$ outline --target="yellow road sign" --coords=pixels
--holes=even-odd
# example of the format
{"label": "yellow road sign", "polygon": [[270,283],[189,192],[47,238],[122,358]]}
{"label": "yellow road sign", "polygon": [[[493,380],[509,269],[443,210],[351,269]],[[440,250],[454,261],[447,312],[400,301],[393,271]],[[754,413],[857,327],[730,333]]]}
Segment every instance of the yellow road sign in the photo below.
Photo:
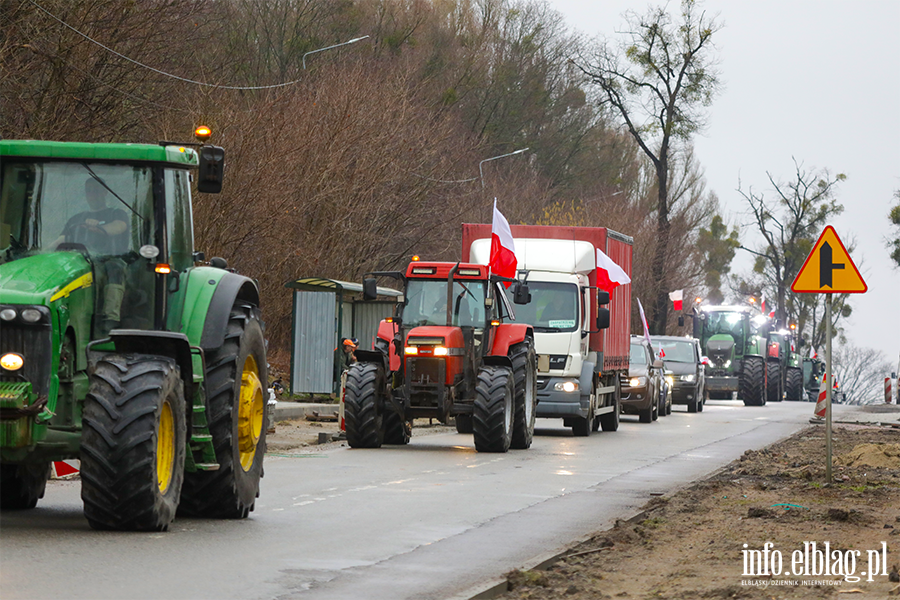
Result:
{"label": "yellow road sign", "polygon": [[791,286],[792,291],[804,293],[866,293],[867,286],[833,227],[829,225],[825,229],[814,246]]}

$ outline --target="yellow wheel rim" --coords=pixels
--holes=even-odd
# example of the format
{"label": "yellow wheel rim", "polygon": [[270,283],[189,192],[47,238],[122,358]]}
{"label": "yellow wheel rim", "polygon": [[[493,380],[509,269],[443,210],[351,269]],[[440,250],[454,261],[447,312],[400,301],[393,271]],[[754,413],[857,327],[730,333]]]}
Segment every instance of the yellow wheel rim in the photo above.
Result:
{"label": "yellow wheel rim", "polygon": [[240,396],[238,432],[238,443],[241,465],[244,471],[249,471],[253,464],[262,430],[265,406],[262,385],[259,378],[258,366],[253,356],[248,356],[243,367]]}
{"label": "yellow wheel rim", "polygon": [[173,411],[170,403],[167,399],[163,404],[160,416],[157,440],[157,481],[159,492],[165,494],[171,482],[174,473],[175,451],[175,429]]}

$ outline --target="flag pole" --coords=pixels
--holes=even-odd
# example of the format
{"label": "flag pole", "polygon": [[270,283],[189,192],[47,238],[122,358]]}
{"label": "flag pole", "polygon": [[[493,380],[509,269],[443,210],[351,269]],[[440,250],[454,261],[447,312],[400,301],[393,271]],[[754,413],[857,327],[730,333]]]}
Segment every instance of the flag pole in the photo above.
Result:
{"label": "flag pole", "polygon": [[832,293],[826,293],[826,310],[825,314],[826,324],[826,372],[828,375],[828,382],[826,386],[826,483],[832,483],[832,389],[833,385],[832,366]]}

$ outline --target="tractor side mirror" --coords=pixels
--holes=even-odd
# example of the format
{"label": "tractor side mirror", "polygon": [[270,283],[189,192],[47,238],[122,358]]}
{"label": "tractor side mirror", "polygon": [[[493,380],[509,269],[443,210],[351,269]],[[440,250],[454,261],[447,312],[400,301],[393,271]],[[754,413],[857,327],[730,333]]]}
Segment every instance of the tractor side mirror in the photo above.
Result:
{"label": "tractor side mirror", "polygon": [[598,290],[597,295],[597,301],[599,306],[604,306],[609,304],[610,300],[610,295],[608,291]]}
{"label": "tractor side mirror", "polygon": [[209,145],[205,145],[200,148],[199,154],[198,191],[205,193],[217,193],[221,192],[224,176],[224,149],[220,147]]}
{"label": "tractor side mirror", "polygon": [[524,305],[530,303],[532,298],[529,289],[527,285],[521,283],[517,283],[514,288],[514,304]]}
{"label": "tractor side mirror", "polygon": [[371,301],[377,299],[377,280],[374,278],[365,278],[363,281],[363,300],[367,301]]}
{"label": "tractor side mirror", "polygon": [[610,313],[609,309],[605,308],[598,308],[598,312],[596,322],[596,328],[600,330],[608,328],[610,325]]}

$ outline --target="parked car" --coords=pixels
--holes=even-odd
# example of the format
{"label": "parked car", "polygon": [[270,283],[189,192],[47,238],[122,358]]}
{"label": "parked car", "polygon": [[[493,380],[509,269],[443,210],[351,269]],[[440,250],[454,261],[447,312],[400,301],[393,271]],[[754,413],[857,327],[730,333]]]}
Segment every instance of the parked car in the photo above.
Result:
{"label": "parked car", "polygon": [[641,423],[649,423],[657,419],[659,414],[660,396],[663,391],[663,377],[664,365],[663,361],[655,360],[649,345],[643,337],[631,336],[629,377],[621,382],[621,413],[626,414],[637,414]]}
{"label": "parked car", "polygon": [[651,339],[660,359],[664,362],[666,377],[671,377],[672,397],[673,404],[686,404],[689,413],[702,412],[707,395],[705,384],[705,368],[698,340],[690,337],[664,336],[652,336]]}

